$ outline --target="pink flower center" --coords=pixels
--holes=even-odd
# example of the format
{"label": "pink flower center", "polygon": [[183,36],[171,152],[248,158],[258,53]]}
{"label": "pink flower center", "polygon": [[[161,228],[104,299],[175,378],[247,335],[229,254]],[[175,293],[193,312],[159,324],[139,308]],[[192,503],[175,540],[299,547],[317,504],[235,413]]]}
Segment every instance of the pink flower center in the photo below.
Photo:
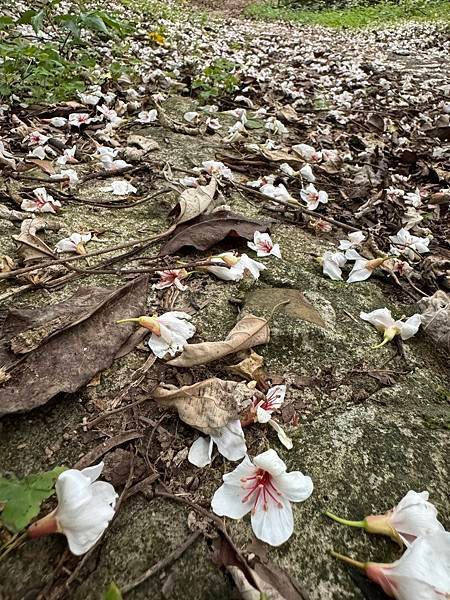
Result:
{"label": "pink flower center", "polygon": [[272,243],[267,240],[260,240],[258,244],[259,248],[264,251],[270,253],[273,248],[273,247]]}
{"label": "pink flower center", "polygon": [[163,272],[160,279],[161,283],[169,283],[169,282],[173,283],[178,277],[178,271],[169,270]]}
{"label": "pink flower center", "polygon": [[276,487],[273,482],[273,477],[269,472],[262,469],[257,469],[255,474],[241,479],[242,485],[247,492],[247,494],[242,498],[242,502],[245,503],[249,501],[253,501],[252,511],[253,515],[256,511],[259,503],[264,511],[268,510],[269,502],[274,502],[279,508],[283,508],[283,504],[280,500],[282,494]]}

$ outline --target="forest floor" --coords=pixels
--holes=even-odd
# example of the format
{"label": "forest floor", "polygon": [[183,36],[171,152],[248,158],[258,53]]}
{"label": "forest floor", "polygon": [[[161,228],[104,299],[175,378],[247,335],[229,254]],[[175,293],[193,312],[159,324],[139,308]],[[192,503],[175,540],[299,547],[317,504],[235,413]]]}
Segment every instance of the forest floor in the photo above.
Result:
{"label": "forest floor", "polygon": [[[206,19],[194,10],[167,6],[159,17],[152,5],[115,7],[121,17],[136,23],[119,58],[111,41],[90,41],[99,53],[95,85],[67,100],[26,101],[26,96],[4,100],[0,115],[0,297],[3,326],[0,358],[0,476],[21,478],[59,466],[80,468],[105,461],[103,476],[121,495],[116,517],[97,545],[81,559],[70,554],[63,535],[24,541],[0,560],[0,600],[76,598],[99,598],[113,581],[129,599],[162,598],[207,600],[239,597],[229,566],[237,564],[247,577],[251,567],[271,588],[267,597],[289,600],[382,600],[380,589],[330,556],[330,549],[363,560],[390,562],[402,554],[393,541],[333,523],[322,514],[327,510],[353,520],[390,509],[410,490],[429,491],[444,526],[450,527],[448,496],[450,428],[448,294],[450,287],[449,209],[450,199],[450,41],[446,25],[406,23],[391,28],[347,31],[245,20],[239,14],[244,2],[228,2],[219,16],[214,3],[199,0],[194,6],[215,12]],[[286,449],[269,426],[257,422],[243,428],[250,457],[274,447],[289,467],[313,478],[314,490],[308,501],[293,505],[295,529],[289,541],[275,549],[255,539],[249,520],[217,519],[209,506],[223,475],[236,467],[215,451],[212,464],[200,469],[190,464],[187,452],[200,433],[155,396],[162,385],[187,386],[213,378],[235,385],[254,379],[261,394],[273,385],[287,385],[284,404],[274,417],[293,441],[293,449]],[[180,310],[190,315],[197,331],[189,343],[220,342],[247,314],[267,320],[271,337],[252,348],[260,357],[260,370],[229,369],[249,357],[253,336],[214,362],[214,346],[207,346],[200,361],[179,367],[153,356],[147,344],[149,331],[116,320]],[[387,307],[395,319],[426,312],[417,336],[373,348],[383,337],[359,313]],[[246,253],[266,267],[255,280],[247,273],[240,281],[223,281],[195,264],[227,251]],[[366,281],[346,282],[355,263],[348,257],[341,266],[342,278],[330,278],[323,270],[344,240],[359,230],[364,238],[353,245],[365,261],[386,258]],[[256,230],[269,231],[283,258],[259,257],[247,245]],[[155,289],[161,270],[185,267],[193,273],[182,282],[188,289]],[[58,254],[56,243],[76,233],[87,235],[83,252]],[[328,201],[316,205],[305,198],[312,183]],[[46,188],[48,213],[36,201],[35,188]],[[113,195],[109,185],[126,180],[126,194]],[[0,542],[10,544],[13,528],[0,529]],[[54,495],[44,502],[41,515],[56,507]],[[142,584],[136,582],[152,564],[156,569]],[[229,398],[210,390],[215,406]],[[187,209],[186,224],[175,226]],[[78,127],[74,115],[87,115]]]}

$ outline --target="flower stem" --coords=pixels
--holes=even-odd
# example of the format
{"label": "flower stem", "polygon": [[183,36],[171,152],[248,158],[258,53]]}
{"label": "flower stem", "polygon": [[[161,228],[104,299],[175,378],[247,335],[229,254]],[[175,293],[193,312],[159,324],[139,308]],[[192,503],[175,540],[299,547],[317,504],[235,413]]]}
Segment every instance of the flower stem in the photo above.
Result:
{"label": "flower stem", "polygon": [[127,323],[135,322],[139,322],[139,318],[126,318],[128,319],[124,319],[116,321],[116,324]]}
{"label": "flower stem", "polygon": [[357,561],[334,551],[330,551],[330,554],[334,557],[351,566],[363,571],[365,571],[367,567],[367,564],[359,561]]}
{"label": "flower stem", "polygon": [[344,519],[339,517],[328,511],[325,511],[325,515],[337,522],[344,525],[361,528],[365,528],[366,526],[366,522],[365,520],[361,521],[353,521]]}

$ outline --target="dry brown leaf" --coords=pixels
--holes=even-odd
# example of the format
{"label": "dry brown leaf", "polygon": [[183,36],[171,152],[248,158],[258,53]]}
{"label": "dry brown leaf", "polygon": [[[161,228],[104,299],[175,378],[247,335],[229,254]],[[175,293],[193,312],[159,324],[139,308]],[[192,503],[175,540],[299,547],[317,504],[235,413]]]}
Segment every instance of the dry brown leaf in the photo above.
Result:
{"label": "dry brown leaf", "polygon": [[262,393],[248,388],[243,382],[226,381],[216,378],[212,378],[192,385],[179,388],[171,385],[161,385],[154,390],[152,397],[165,407],[175,407],[180,417],[184,422],[206,434],[217,433],[217,430],[227,425],[230,421],[238,419],[240,414],[247,412],[252,403],[251,398]]}
{"label": "dry brown leaf", "polygon": [[214,342],[205,342],[197,344],[191,344],[187,345],[179,357],[168,361],[169,365],[180,367],[189,367],[197,365],[204,364],[217,360],[231,354],[259,345],[267,343],[270,338],[270,330],[266,319],[251,314],[247,314],[241,319],[229,333],[224,341]]}
{"label": "dry brown leaf", "polygon": [[421,299],[418,304],[422,312],[422,321],[423,329],[432,340],[440,347],[445,350],[450,351],[450,295],[440,290],[431,296]]}
{"label": "dry brown leaf", "polygon": [[235,365],[227,366],[226,370],[235,375],[242,376],[250,381],[254,380],[259,381],[264,380],[265,374],[262,367],[265,359],[252,350],[251,349],[250,355],[245,358]]}
{"label": "dry brown leaf", "polygon": [[31,262],[47,257],[55,258],[55,255],[52,250],[37,234],[37,232],[44,229],[47,225],[45,220],[39,217],[23,220],[21,227],[21,233],[17,236],[12,236],[19,244],[18,252],[21,256],[25,265]]}
{"label": "dry brown leaf", "polygon": [[9,272],[15,268],[15,264],[13,259],[7,255],[1,255],[0,258],[0,272],[2,273]]}
{"label": "dry brown leaf", "polygon": [[212,177],[210,182],[205,186],[200,186],[196,188],[188,188],[180,195],[178,203],[170,213],[176,215],[176,220],[178,224],[184,223],[193,219],[207,210],[213,199],[216,191],[217,183],[215,177]]}
{"label": "dry brown leaf", "polygon": [[289,164],[293,167],[297,167],[304,162],[299,157],[289,153],[284,150],[268,150],[261,146],[260,151],[263,156],[271,161],[284,163],[285,162]]}

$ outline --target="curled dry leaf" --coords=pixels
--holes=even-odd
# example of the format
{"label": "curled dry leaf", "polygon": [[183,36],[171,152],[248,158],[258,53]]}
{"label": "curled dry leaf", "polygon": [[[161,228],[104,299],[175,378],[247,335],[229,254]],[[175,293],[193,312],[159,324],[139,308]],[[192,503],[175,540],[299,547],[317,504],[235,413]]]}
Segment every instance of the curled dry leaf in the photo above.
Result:
{"label": "curled dry leaf", "polygon": [[227,211],[219,211],[206,215],[201,215],[193,222],[180,225],[176,228],[173,235],[161,249],[160,254],[162,256],[175,253],[181,248],[188,246],[192,246],[199,250],[207,250],[229,236],[234,237],[240,237],[249,240],[253,240],[255,231],[265,232],[269,232],[269,224]]}
{"label": "curled dry leaf", "polygon": [[216,378],[212,378],[189,386],[184,386],[180,388],[170,385],[161,385],[154,390],[152,397],[165,407],[175,407],[180,417],[184,422],[206,434],[213,434],[233,420],[237,420],[241,414],[247,412],[252,403],[251,398],[261,393],[249,388],[243,383],[223,380]]}
{"label": "curled dry leaf", "polygon": [[52,250],[36,233],[47,228],[55,229],[55,227],[59,229],[60,225],[56,224],[51,225],[44,219],[40,217],[24,220],[21,226],[21,233],[17,236],[12,236],[19,244],[18,252],[26,265],[34,261],[47,257],[56,258]]}
{"label": "curled dry leaf", "polygon": [[189,188],[183,191],[179,198],[179,201],[170,214],[175,216],[177,223],[180,224],[189,221],[193,219],[207,210],[213,199],[217,188],[217,182],[214,176],[209,183],[209,184],[195,188]]}
{"label": "curled dry leaf", "polygon": [[95,374],[111,366],[117,352],[127,340],[133,331],[132,325],[120,328],[114,323],[127,311],[141,315],[145,310],[148,279],[145,275],[119,288],[101,288],[89,287],[81,288],[70,298],[53,306],[35,309],[13,309],[8,312],[1,332],[0,363],[10,378],[3,384],[0,395],[0,415],[27,411],[44,404],[59,392],[73,393],[92,379]]}
{"label": "curled dry leaf", "polygon": [[267,343],[270,338],[270,330],[266,319],[248,314],[241,319],[229,333],[224,341],[214,342],[205,342],[197,344],[191,344],[187,345],[179,357],[168,361],[169,365],[180,367],[189,367],[197,365],[204,364],[217,360],[231,354],[259,345]]}
{"label": "curled dry leaf", "polygon": [[250,381],[262,381],[266,378],[263,368],[264,358],[252,350],[248,356],[235,365],[227,366],[226,370],[231,373],[245,378]]}
{"label": "curled dry leaf", "polygon": [[422,312],[422,325],[424,330],[435,343],[438,346],[450,352],[450,295],[440,290],[431,296],[421,299],[418,304]]}

